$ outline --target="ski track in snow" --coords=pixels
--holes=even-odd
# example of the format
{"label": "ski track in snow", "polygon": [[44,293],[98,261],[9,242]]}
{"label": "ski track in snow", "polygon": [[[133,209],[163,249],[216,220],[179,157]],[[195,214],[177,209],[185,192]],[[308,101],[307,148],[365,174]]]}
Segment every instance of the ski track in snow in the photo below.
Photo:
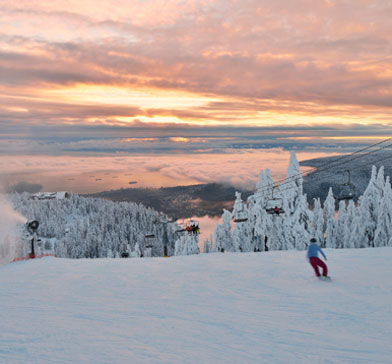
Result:
{"label": "ski track in snow", "polygon": [[258,253],[212,254],[168,258],[71,260],[50,258],[14,263],[0,267],[0,363],[14,364],[81,363],[191,364],[201,363],[226,364],[265,363],[272,364],[391,363],[392,303],[391,248],[336,250],[325,249],[332,282],[323,282],[316,279],[303,251],[287,251]]}

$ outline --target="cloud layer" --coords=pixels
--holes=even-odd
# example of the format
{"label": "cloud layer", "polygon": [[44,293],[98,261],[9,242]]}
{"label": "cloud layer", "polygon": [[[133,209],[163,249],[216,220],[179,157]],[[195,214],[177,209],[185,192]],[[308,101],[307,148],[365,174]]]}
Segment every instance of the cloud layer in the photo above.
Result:
{"label": "cloud layer", "polygon": [[[22,181],[24,185],[29,184],[40,184],[44,191],[51,191],[66,190],[81,193],[87,193],[113,189],[133,187],[153,187],[185,185],[203,183],[218,182],[254,190],[260,170],[269,168],[276,181],[285,177],[290,157],[290,152],[275,148],[267,150],[240,150],[236,153],[192,154],[151,155],[99,156],[22,156],[11,156],[3,157],[0,161],[0,167],[3,172],[0,176],[0,185],[6,190]],[[297,152],[297,158],[302,160],[330,155],[326,153],[319,153],[313,152]],[[130,181],[138,182],[134,185],[129,185]]]}

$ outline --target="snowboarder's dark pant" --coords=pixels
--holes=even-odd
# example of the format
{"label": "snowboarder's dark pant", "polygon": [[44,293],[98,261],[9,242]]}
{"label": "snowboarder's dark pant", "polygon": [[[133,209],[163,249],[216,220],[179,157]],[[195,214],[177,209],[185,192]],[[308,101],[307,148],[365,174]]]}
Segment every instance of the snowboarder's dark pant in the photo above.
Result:
{"label": "snowboarder's dark pant", "polygon": [[313,268],[317,277],[321,276],[320,275],[320,273],[318,267],[321,267],[323,270],[322,274],[323,276],[327,276],[328,272],[328,269],[326,265],[322,260],[317,257],[311,257],[310,256],[309,261]]}

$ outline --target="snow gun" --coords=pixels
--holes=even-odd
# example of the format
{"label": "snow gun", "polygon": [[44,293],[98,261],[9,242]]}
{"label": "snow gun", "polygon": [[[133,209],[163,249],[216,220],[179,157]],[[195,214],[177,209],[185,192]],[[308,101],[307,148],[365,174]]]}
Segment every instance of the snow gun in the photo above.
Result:
{"label": "snow gun", "polygon": [[36,220],[31,220],[26,222],[26,227],[27,229],[33,236],[31,240],[31,251],[29,257],[29,258],[34,259],[35,257],[35,250],[34,243],[36,239],[36,232],[39,226],[39,222]]}
{"label": "snow gun", "polygon": [[[42,257],[52,256],[56,257],[55,253],[50,252],[50,253],[43,251],[43,249],[38,249],[38,255],[36,255],[35,242],[41,242],[41,240],[37,235],[37,230],[39,226],[39,222],[36,220],[30,220],[25,223],[25,228],[28,234],[25,238],[30,240],[31,238],[31,248],[30,252],[27,256],[23,256],[19,257],[13,259],[12,262],[16,262],[26,260],[38,258],[44,258]],[[25,255],[24,251],[21,255]]]}

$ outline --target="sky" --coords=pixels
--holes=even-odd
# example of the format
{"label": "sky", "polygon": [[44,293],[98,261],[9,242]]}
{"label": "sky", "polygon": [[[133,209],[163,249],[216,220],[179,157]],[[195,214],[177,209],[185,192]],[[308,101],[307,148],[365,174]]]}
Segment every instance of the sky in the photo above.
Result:
{"label": "sky", "polygon": [[0,154],[3,158],[15,155],[63,156],[68,155],[88,156],[165,154],[190,155],[234,154],[243,150],[259,151],[269,149],[332,153],[352,151],[364,145],[384,139],[392,134],[392,0],[297,1],[281,0],[144,0],[127,1],[25,0],[14,1],[0,0]]}

